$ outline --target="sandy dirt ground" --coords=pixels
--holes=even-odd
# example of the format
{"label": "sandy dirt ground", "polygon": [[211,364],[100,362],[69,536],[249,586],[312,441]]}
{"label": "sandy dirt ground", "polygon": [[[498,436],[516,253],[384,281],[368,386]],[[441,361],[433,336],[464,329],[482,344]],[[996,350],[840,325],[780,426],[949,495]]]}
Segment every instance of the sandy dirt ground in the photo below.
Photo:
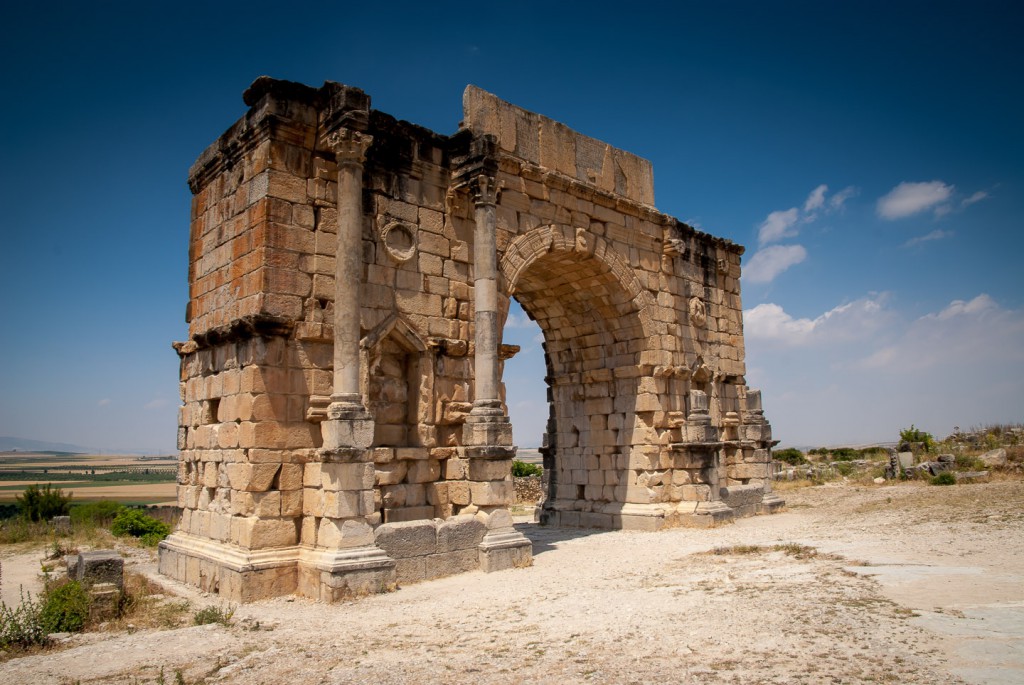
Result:
{"label": "sandy dirt ground", "polygon": [[[231,626],[195,626],[173,630],[75,635],[59,649],[0,663],[0,683],[156,683],[161,666],[169,683],[178,669],[187,683],[539,683],[1024,683],[1024,484],[1018,481],[939,487],[916,484],[877,487],[823,486],[785,492],[787,511],[709,530],[681,529],[649,533],[547,529],[523,522],[519,527],[534,540],[535,566],[490,574],[474,573],[404,587],[397,592],[330,607],[303,599],[282,598],[238,607]],[[165,586],[191,599],[194,607],[217,605],[219,600],[165,580]],[[133,558],[136,568],[152,573],[154,562],[144,553]]]}

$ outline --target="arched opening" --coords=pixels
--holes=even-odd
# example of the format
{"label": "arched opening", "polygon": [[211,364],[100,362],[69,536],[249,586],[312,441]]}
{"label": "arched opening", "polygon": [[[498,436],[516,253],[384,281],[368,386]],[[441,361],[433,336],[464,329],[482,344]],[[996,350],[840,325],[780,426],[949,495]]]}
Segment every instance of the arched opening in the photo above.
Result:
{"label": "arched opening", "polygon": [[606,263],[586,251],[552,250],[537,257],[519,272],[511,294],[525,313],[539,325],[542,334],[547,388],[548,418],[541,450],[547,475],[547,490],[541,515],[541,522],[609,528],[616,527],[618,506],[627,501],[629,455],[632,444],[640,355],[647,343],[635,302]]}

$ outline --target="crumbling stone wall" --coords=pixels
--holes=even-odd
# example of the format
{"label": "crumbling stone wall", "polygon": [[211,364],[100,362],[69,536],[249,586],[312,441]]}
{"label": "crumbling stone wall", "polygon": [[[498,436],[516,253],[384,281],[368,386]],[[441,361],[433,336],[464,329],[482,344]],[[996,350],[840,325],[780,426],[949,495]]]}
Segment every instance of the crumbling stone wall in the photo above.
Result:
{"label": "crumbling stone wall", "polygon": [[744,492],[735,510],[744,515],[778,507],[767,480],[771,435],[756,393],[745,388],[739,283],[741,247],[695,230],[653,208],[653,173],[649,163],[469,86],[464,97],[464,126],[453,136],[440,135],[371,109],[363,91],[331,82],[318,89],[261,77],[244,95],[249,111],[197,160],[188,177],[193,194],[189,266],[188,341],[175,345],[181,359],[179,528],[161,547],[161,571],[239,601],[294,592],[329,600],[474,567],[492,570],[530,563],[529,542],[511,527],[513,448],[501,380],[503,363],[518,350],[499,341],[512,296],[544,331],[551,413],[543,451],[551,482],[538,518],[551,524],[654,529],[682,523],[703,525],[735,515],[722,494]]}

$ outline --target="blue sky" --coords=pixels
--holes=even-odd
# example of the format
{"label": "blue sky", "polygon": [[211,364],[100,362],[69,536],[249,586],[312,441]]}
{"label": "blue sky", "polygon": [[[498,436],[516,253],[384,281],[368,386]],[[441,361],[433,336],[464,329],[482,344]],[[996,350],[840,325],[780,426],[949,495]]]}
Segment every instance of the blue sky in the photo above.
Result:
{"label": "blue sky", "polygon": [[[177,360],[169,342],[186,338],[188,168],[201,151],[245,111],[240,94],[260,74],[314,84],[331,79],[366,89],[376,108],[443,133],[454,132],[461,116],[461,90],[470,83],[653,161],[658,209],[746,246],[743,283],[749,384],[763,389],[765,409],[783,443],[800,445],[889,440],[910,423],[939,434],[990,421],[1021,421],[1024,401],[1024,278],[1021,271],[1024,170],[1023,10],[1014,2],[890,2],[878,3],[423,3],[282,5],[273,3],[74,3],[57,10],[8,5],[0,31],[2,98],[0,129],[0,290],[4,313],[0,339],[0,434],[120,449],[173,450],[178,399]],[[505,340],[525,347],[505,374],[518,444],[536,446],[546,412],[538,334],[515,314]]]}

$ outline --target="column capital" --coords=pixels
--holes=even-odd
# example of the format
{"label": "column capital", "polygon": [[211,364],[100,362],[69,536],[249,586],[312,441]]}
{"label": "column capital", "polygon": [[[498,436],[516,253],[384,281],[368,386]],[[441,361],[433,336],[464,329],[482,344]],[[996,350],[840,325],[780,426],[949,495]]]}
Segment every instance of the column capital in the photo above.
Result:
{"label": "column capital", "polygon": [[494,176],[484,174],[480,174],[472,179],[469,184],[474,204],[478,207],[496,205],[501,191],[504,184],[498,182]]}
{"label": "column capital", "polygon": [[374,139],[371,135],[344,128],[339,128],[327,134],[325,138],[327,144],[335,153],[338,166],[349,165],[362,165],[365,160],[366,152]]}

